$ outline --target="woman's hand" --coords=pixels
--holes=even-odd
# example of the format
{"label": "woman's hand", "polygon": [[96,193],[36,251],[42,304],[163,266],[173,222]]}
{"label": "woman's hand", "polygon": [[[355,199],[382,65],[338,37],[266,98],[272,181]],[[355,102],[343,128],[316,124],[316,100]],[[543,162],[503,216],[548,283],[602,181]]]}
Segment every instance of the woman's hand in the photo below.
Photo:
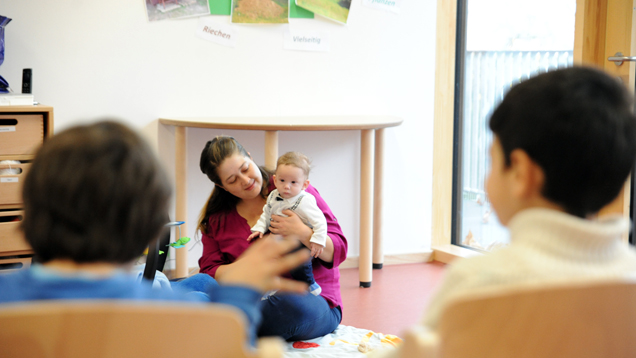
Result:
{"label": "woman's hand", "polygon": [[271,215],[271,220],[269,229],[272,233],[290,238],[296,239],[302,242],[307,241],[307,243],[313,234],[313,230],[303,223],[299,216],[294,212],[290,210],[284,210],[283,213],[288,217],[277,215]]}
{"label": "woman's hand", "polygon": [[[287,217],[276,215],[272,215],[269,229],[271,233],[284,236],[287,238],[292,238],[299,241],[308,248],[311,249],[310,239],[313,234],[313,230],[303,223],[299,216],[291,210],[287,209],[282,212],[283,214],[288,215]],[[317,257],[325,262],[333,262],[334,249],[332,239],[327,235],[326,245],[321,253]]]}
{"label": "woman's hand", "polygon": [[225,266],[222,275],[217,275],[217,280],[222,284],[230,284],[248,286],[261,292],[273,290],[302,293],[307,291],[307,283],[282,278],[279,276],[298,266],[309,259],[309,252],[302,250],[292,253],[288,253],[298,245],[294,240],[276,240],[267,236],[251,244],[244,253],[233,263]]}

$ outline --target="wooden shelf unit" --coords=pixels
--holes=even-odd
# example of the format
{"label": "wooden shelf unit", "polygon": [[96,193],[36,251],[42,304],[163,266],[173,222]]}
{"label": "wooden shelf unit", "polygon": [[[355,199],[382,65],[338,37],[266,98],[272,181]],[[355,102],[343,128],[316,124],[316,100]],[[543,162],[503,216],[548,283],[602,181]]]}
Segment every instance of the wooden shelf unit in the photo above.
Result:
{"label": "wooden shelf unit", "polygon": [[39,105],[31,106],[0,106],[0,161],[9,160],[19,161],[21,164],[0,164],[0,169],[12,168],[21,170],[21,172],[0,175],[0,273],[5,273],[30,266],[33,252],[24,239],[23,235],[19,228],[23,213],[21,191],[24,178],[34,157],[35,152],[43,142],[53,134],[53,108],[49,106]]}

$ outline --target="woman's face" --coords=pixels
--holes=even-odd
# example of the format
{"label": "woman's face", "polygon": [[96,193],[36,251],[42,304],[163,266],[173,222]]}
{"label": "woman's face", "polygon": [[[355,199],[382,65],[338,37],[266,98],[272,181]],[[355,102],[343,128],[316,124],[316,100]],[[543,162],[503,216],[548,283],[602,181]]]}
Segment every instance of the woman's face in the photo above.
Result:
{"label": "woman's face", "polygon": [[239,152],[228,157],[218,166],[217,171],[221,182],[220,186],[231,194],[243,200],[252,199],[260,195],[262,184],[262,176],[259,168],[252,160],[249,156],[243,156]]}

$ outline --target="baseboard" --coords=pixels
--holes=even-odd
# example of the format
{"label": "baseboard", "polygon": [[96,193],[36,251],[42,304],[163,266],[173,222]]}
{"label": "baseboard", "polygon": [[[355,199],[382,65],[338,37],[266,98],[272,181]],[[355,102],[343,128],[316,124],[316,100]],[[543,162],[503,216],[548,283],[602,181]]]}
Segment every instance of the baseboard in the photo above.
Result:
{"label": "baseboard", "polygon": [[[433,251],[428,252],[408,254],[385,255],[383,265],[413,264],[414,263],[423,263],[432,261],[433,257]],[[359,257],[348,257],[345,261],[340,264],[339,268],[355,268],[359,267]]]}
{"label": "baseboard", "polygon": [[460,246],[447,244],[445,245],[439,245],[432,248],[434,253],[433,257],[435,261],[437,261],[448,264],[452,261],[457,258],[463,258],[476,256],[483,255],[482,253],[475,250],[468,249]]}

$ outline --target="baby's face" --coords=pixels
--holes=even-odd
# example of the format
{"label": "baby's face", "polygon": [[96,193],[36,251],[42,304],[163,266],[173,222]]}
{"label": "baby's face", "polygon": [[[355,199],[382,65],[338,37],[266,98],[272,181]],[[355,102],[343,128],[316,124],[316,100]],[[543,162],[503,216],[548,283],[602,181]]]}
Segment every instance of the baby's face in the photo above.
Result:
{"label": "baby's face", "polygon": [[280,165],[277,169],[274,178],[275,185],[281,197],[286,199],[291,198],[297,195],[308,186],[309,182],[301,168],[290,165]]}

